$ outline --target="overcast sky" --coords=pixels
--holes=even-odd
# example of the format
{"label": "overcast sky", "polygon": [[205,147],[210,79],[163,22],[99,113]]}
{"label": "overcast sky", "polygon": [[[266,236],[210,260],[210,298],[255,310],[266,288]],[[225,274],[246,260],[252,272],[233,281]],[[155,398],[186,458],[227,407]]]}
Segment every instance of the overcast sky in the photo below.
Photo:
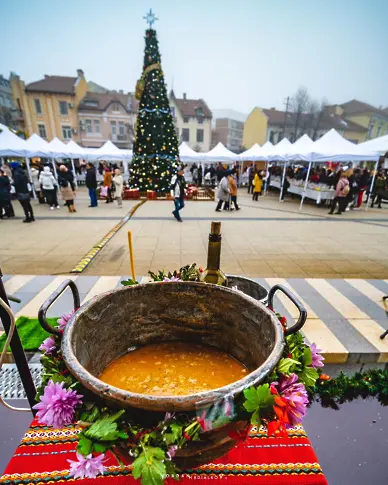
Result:
{"label": "overcast sky", "polygon": [[7,77],[11,71],[17,72],[26,83],[38,80],[45,74],[75,75],[77,67],[84,70],[86,78],[111,89],[133,91],[142,69],[145,23],[142,18],[151,6],[159,19],[156,25],[162,57],[162,64],[168,88],[173,84],[176,96],[186,92],[188,97],[204,99],[212,109],[228,108],[248,113],[255,106],[284,108],[284,99],[302,85],[307,87],[311,95],[319,100],[324,96],[331,104],[344,102],[354,98],[376,105],[388,106],[388,57],[387,36],[388,0],[195,0],[189,1],[157,0],[0,0],[1,41],[0,72]]}

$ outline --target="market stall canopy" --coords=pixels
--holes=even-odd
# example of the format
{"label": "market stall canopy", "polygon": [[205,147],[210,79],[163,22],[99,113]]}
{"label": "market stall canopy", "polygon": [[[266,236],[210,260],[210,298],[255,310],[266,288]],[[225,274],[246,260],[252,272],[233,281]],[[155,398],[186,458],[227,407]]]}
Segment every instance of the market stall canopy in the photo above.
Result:
{"label": "market stall canopy", "polygon": [[13,133],[8,129],[4,129],[0,134],[0,157],[24,157],[29,156],[28,149],[26,145],[26,141],[19,137]]}
{"label": "market stall canopy", "polygon": [[179,147],[179,156],[181,161],[184,162],[191,162],[202,161],[204,160],[203,153],[198,153],[196,152],[192,149],[184,142],[183,141]]}
{"label": "market stall canopy", "polygon": [[291,145],[287,158],[287,160],[305,160],[305,158],[300,154],[307,151],[311,148],[314,143],[312,139],[306,134],[305,134],[300,138],[295,142],[295,143]]}
{"label": "market stall canopy", "polygon": [[267,157],[270,161],[281,160],[285,161],[286,160],[292,146],[290,142],[287,138],[283,138],[281,141],[274,146],[269,148],[271,154]]}
{"label": "market stall canopy", "polygon": [[274,145],[269,141],[267,141],[261,148],[262,157],[264,157],[261,159],[268,160],[269,158],[274,152],[273,153]]}
{"label": "market stall canopy", "polygon": [[364,148],[365,149],[372,150],[377,152],[381,155],[383,155],[388,152],[388,134],[371,140],[369,140],[357,146]]}
{"label": "market stall canopy", "polygon": [[259,146],[261,145],[255,144],[253,146],[239,155],[240,156],[240,160],[245,161],[255,161],[264,160],[264,158],[262,154],[262,147]]}
{"label": "market stall canopy", "polygon": [[86,153],[85,148],[82,147],[77,144],[74,140],[71,140],[65,145],[66,147],[68,157],[73,158],[79,159],[86,158]]}
{"label": "market stall canopy", "polygon": [[97,149],[93,150],[93,152],[89,153],[87,157],[89,159],[101,161],[121,161],[128,158],[128,155],[127,155],[109,140],[104,144],[104,145]]}
{"label": "market stall canopy", "polygon": [[1,123],[0,124],[0,132],[5,131],[10,131],[8,127],[5,125]]}
{"label": "market stall canopy", "polygon": [[56,158],[71,158],[68,152],[68,147],[60,140],[56,137],[55,137],[48,143],[52,156]]}
{"label": "market stall canopy", "polygon": [[214,148],[207,153],[203,153],[203,160],[209,162],[220,162],[228,164],[231,164],[236,161],[240,160],[240,156],[227,149],[220,141]]}
{"label": "market stall canopy", "polygon": [[35,133],[29,137],[26,141],[26,145],[29,153],[27,156],[32,157],[40,157],[51,158],[55,155],[52,155],[50,150],[49,143],[42,139],[42,138]]}
{"label": "market stall canopy", "polygon": [[358,161],[377,160],[378,156],[377,152],[364,148],[349,141],[342,137],[335,129],[332,129],[324,135],[318,140],[313,143],[311,147],[304,150],[300,153],[304,160],[315,162],[319,162],[332,161],[336,162],[347,161]]}

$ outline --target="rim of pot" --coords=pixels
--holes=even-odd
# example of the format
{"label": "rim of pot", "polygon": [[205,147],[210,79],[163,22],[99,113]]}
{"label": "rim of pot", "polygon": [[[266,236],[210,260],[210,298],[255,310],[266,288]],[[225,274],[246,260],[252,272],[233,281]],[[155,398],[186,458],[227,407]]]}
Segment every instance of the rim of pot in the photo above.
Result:
{"label": "rim of pot", "polygon": [[[81,306],[73,315],[66,325],[62,341],[61,350],[66,365],[72,374],[88,389],[103,398],[125,406],[154,411],[166,411],[175,412],[192,411],[196,408],[201,408],[226,399],[240,393],[245,389],[255,385],[258,381],[271,372],[281,358],[284,347],[284,331],[276,315],[259,301],[241,292],[222,286],[200,282],[180,281],[178,282],[155,282],[124,287],[111,290],[97,295]],[[70,344],[75,325],[76,319],[93,305],[96,299],[122,291],[136,291],[136,288],[151,285],[189,285],[194,287],[205,284],[214,288],[218,291],[231,293],[249,302],[263,311],[270,317],[275,331],[275,336],[273,348],[270,354],[260,367],[237,381],[222,387],[206,391],[179,396],[164,396],[135,393],[105,383],[85,369],[76,357]]]}

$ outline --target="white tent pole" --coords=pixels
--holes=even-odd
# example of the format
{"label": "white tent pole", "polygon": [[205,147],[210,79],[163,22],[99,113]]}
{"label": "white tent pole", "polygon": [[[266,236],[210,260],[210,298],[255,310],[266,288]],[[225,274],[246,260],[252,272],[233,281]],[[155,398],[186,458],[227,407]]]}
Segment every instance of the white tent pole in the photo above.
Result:
{"label": "white tent pole", "polygon": [[368,195],[365,211],[367,211],[369,206],[369,201],[373,196],[372,192],[373,190],[374,185],[378,167],[379,160],[377,160],[375,165],[375,169],[371,184],[369,191],[369,197]]}
{"label": "white tent pole", "polygon": [[76,188],[77,186],[78,188],[77,177],[75,169],[74,159],[72,157],[71,160],[71,162],[74,178]]}
{"label": "white tent pole", "polygon": [[307,187],[308,182],[311,169],[312,165],[312,161],[310,161],[304,186],[304,190],[303,190],[301,202],[299,210],[302,210],[304,200]]}
{"label": "white tent pole", "polygon": [[284,188],[285,179],[286,169],[287,162],[285,162],[282,176],[280,195],[279,201],[280,201],[281,203],[282,199]]}
{"label": "white tent pole", "polygon": [[268,168],[269,162],[267,159],[266,164],[265,173],[264,186],[264,190],[263,195],[265,196],[268,190]]}
{"label": "white tent pole", "polygon": [[51,158],[51,160],[54,172],[56,179],[58,179],[58,176],[55,162],[53,158]]}
{"label": "white tent pole", "polygon": [[27,169],[29,177],[30,182],[32,189],[34,199],[36,200],[37,198],[34,185],[32,179],[30,167],[29,158],[27,157],[25,157]]}

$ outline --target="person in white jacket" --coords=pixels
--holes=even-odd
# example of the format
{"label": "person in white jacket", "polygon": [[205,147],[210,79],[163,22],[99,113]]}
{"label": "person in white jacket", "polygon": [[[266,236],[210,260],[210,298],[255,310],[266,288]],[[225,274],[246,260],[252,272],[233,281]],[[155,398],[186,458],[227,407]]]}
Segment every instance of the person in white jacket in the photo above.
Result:
{"label": "person in white jacket", "polygon": [[175,209],[172,213],[178,222],[183,222],[180,216],[179,212],[184,206],[184,199],[186,182],[184,176],[184,172],[183,168],[179,168],[177,174],[173,176],[171,183],[171,189],[170,191],[171,195],[174,199]]}
{"label": "person in white jacket", "polygon": [[119,168],[115,169],[115,174],[112,180],[114,185],[115,191],[115,198],[117,202],[118,206],[118,208],[122,208],[122,203],[123,183],[124,185],[123,177],[121,174],[121,172]]}
{"label": "person in white jacket", "polygon": [[58,204],[56,190],[57,192],[58,183],[54,176],[51,172],[49,166],[45,166],[39,177],[39,182],[42,186],[44,195],[49,206],[51,210],[55,210],[55,206],[58,210],[60,208]]}

